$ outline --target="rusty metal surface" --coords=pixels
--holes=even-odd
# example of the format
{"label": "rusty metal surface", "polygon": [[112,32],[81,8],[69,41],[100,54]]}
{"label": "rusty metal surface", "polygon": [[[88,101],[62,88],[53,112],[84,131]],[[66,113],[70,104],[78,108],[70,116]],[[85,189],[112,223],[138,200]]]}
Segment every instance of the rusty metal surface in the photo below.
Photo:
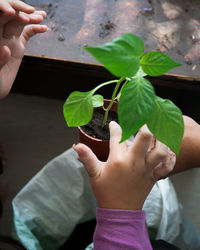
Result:
{"label": "rusty metal surface", "polygon": [[144,41],[146,51],[158,49],[173,57],[173,58],[184,65],[175,69],[170,73],[193,78],[200,79],[200,0],[108,0],[26,0],[25,2],[29,3],[39,9],[44,9],[47,13],[47,17],[44,23],[48,25],[49,29],[45,34],[35,36],[30,42],[26,51],[27,54],[52,58],[56,58],[59,60],[78,61],[79,62],[96,64],[96,61],[86,52],[81,47],[84,45],[97,45],[108,41],[123,33],[132,32],[142,37]]}

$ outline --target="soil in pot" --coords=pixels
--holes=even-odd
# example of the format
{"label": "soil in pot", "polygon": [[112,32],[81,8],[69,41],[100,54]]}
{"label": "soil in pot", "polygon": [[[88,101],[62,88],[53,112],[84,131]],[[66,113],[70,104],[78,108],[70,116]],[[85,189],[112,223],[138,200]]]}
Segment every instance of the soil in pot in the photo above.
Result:
{"label": "soil in pot", "polygon": [[94,138],[105,140],[109,140],[110,139],[109,126],[110,121],[114,121],[118,122],[118,120],[117,113],[111,110],[110,110],[108,114],[108,118],[105,126],[103,128],[102,125],[103,121],[105,113],[105,112],[103,109],[99,108],[95,109],[94,110],[92,120],[86,125],[82,126],[81,128],[85,133]]}

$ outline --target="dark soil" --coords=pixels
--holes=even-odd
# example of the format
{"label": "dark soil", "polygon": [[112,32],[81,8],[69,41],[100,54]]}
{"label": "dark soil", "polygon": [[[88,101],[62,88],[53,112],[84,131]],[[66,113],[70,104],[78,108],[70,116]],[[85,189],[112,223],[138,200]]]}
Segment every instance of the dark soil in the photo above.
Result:
{"label": "dark soil", "polygon": [[110,122],[111,121],[115,120],[114,121],[118,122],[118,120],[117,113],[113,111],[110,110],[108,115],[108,119],[106,124],[103,128],[102,125],[103,121],[105,112],[103,109],[97,108],[99,109],[95,109],[93,115],[92,120],[86,125],[81,127],[84,132],[89,135],[95,138],[106,140],[109,140],[110,138],[109,128],[108,126]]}

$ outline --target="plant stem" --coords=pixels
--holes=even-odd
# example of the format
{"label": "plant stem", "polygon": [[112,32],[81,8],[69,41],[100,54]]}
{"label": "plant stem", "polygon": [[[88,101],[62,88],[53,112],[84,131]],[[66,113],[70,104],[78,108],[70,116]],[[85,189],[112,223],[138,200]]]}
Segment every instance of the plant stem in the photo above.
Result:
{"label": "plant stem", "polygon": [[124,79],[125,78],[120,78],[117,82],[117,83],[113,92],[111,99],[111,101],[108,106],[105,110],[104,120],[103,121],[102,127],[104,127],[107,121],[108,115],[108,113],[112,106],[114,102],[116,95],[121,83]]}
{"label": "plant stem", "polygon": [[120,96],[122,91],[125,86],[129,81],[127,78],[126,80],[122,86],[119,92],[118,93],[117,97],[114,99],[117,99],[119,101]]}
{"label": "plant stem", "polygon": [[116,83],[119,81],[117,80],[113,80],[109,81],[102,83],[95,88],[93,89],[92,93],[94,93],[99,89],[104,86],[108,85],[112,83]]}

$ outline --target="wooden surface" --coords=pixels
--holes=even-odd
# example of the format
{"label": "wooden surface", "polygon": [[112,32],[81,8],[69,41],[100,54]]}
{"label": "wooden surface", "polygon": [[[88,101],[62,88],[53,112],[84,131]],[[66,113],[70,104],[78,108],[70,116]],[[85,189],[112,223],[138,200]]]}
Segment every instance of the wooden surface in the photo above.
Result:
{"label": "wooden surface", "polygon": [[30,42],[26,51],[27,55],[51,58],[58,60],[71,61],[89,64],[98,64],[87,52],[82,49],[82,45],[97,45],[108,41],[123,33],[132,32],[142,37],[144,41],[146,51],[155,50],[160,50],[169,55],[183,65],[171,71],[170,74],[174,74],[190,80],[200,80],[200,0],[107,0],[26,0],[26,2],[31,4],[37,8],[47,11],[47,17],[44,23],[48,24],[49,30],[44,34],[35,36]]}

